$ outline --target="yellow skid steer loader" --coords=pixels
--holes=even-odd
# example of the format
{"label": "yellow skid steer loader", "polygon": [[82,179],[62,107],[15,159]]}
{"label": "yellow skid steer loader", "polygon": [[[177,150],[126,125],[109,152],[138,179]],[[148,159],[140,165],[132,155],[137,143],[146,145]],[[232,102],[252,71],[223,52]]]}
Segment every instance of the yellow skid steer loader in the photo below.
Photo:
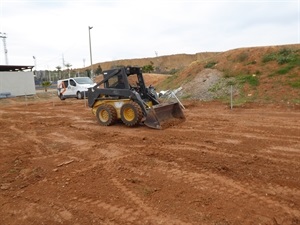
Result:
{"label": "yellow skid steer loader", "polygon": [[88,89],[88,105],[92,108],[92,112],[96,117],[99,124],[105,126],[109,126],[120,120],[127,126],[131,127],[143,124],[151,128],[158,129],[163,129],[175,124],[185,121],[185,117],[181,108],[178,102],[160,103],[153,86],[146,87],[141,68],[137,67],[122,67],[120,68],[108,70],[103,72],[103,79],[93,87]]}

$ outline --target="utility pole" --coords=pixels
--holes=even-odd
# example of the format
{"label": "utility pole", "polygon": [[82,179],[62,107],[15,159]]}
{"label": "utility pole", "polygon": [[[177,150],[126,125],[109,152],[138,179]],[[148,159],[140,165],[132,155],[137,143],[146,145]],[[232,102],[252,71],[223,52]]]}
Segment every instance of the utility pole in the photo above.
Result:
{"label": "utility pole", "polygon": [[93,70],[92,57],[91,42],[91,38],[90,31],[93,27],[88,26],[89,34],[89,42],[90,56],[91,70],[91,77],[93,77]]}
{"label": "utility pole", "polygon": [[65,65],[64,56],[62,53],[62,70],[61,75],[63,79],[63,73]]}
{"label": "utility pole", "polygon": [[64,55],[62,53],[62,69],[64,69],[65,63],[64,59]]}
{"label": "utility pole", "polygon": [[3,42],[5,57],[5,61],[7,66],[8,64],[8,56],[7,55],[8,51],[6,45],[6,40],[7,36],[6,38],[6,33],[1,33],[0,31],[0,38],[2,38]]}

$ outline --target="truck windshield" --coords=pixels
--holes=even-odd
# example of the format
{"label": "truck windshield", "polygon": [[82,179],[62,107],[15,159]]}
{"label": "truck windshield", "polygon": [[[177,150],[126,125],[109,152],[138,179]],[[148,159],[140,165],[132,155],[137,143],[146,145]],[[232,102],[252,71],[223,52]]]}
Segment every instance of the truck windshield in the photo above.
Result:
{"label": "truck windshield", "polygon": [[94,84],[94,82],[88,77],[78,77],[73,79],[79,84]]}

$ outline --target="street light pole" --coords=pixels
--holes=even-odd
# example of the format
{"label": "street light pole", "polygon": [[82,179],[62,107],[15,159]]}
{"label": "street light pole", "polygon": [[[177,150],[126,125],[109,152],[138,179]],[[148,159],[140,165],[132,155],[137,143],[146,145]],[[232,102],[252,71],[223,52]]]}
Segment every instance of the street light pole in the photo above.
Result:
{"label": "street light pole", "polygon": [[36,78],[38,78],[37,73],[37,65],[36,58],[37,57],[33,56],[34,61],[35,73]]}
{"label": "street light pole", "polygon": [[5,55],[5,60],[7,66],[8,64],[8,58],[7,53],[8,53],[6,45],[6,37],[7,39],[6,33],[4,33],[0,32],[0,38],[2,38],[3,42],[4,51]]}
{"label": "street light pole", "polygon": [[93,27],[88,26],[89,34],[89,42],[90,56],[91,70],[91,75],[93,78],[93,70],[92,57],[91,42],[91,38],[90,31]]}
{"label": "street light pole", "polygon": [[35,70],[37,70],[36,58],[37,57],[33,56],[34,62]]}

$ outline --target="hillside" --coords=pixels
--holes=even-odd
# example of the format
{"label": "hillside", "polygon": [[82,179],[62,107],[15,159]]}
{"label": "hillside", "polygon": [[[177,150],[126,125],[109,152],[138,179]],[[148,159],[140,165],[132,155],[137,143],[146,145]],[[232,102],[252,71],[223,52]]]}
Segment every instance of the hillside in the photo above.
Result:
{"label": "hillside", "polygon": [[[101,66],[102,70],[107,70],[115,67],[131,65],[132,66],[138,66],[153,65],[155,73],[173,73],[177,71],[185,68],[195,61],[200,61],[207,60],[214,56],[218,54],[213,52],[202,52],[204,53],[188,54],[179,54],[163,56],[135,59],[127,59],[119,60],[104,62],[93,64],[94,71],[98,66]],[[86,67],[81,69],[76,69],[79,71],[84,71],[91,68],[90,67]]]}
{"label": "hillside", "polygon": [[[232,85],[235,100],[237,103],[252,102],[271,102],[300,103],[300,44],[296,45],[275,46],[265,47],[245,48],[232,50],[218,54],[206,61],[196,61],[177,75],[171,83],[184,87],[183,97],[188,98],[194,98],[204,100],[209,100],[217,98],[224,100],[228,100],[230,95],[230,90]],[[200,91],[207,93],[204,97],[197,95]]]}
{"label": "hillside", "polygon": [[[177,88],[181,86],[183,89],[178,96],[184,99],[194,99],[207,101],[215,99],[219,99],[225,101],[229,101],[232,87],[235,104],[241,104],[248,102],[265,102],[263,103],[281,102],[291,104],[300,104],[300,44],[294,44],[292,45],[272,46],[244,48],[235,49],[224,52],[208,52],[193,54],[181,54],[151,58],[120,60],[95,64],[94,68],[100,65],[103,70],[109,69],[118,66],[125,66],[129,65],[138,66],[153,65],[156,74],[145,74],[145,79],[148,84],[156,85],[157,91]],[[160,74],[172,74],[172,76],[164,76]]]}

